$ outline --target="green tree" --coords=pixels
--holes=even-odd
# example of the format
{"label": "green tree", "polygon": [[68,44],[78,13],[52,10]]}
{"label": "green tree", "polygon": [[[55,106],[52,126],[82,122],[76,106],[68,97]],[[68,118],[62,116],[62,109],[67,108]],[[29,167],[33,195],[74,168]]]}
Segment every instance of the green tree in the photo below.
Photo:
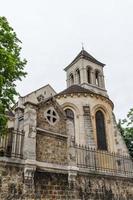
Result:
{"label": "green tree", "polygon": [[15,101],[14,102],[14,97],[18,94],[16,90],[16,86],[15,81],[17,80],[21,80],[21,78],[26,76],[26,72],[24,72],[24,68],[26,63],[25,59],[22,60],[20,55],[21,49],[20,45],[21,41],[18,39],[16,34],[13,29],[9,24],[6,18],[4,17],[0,17],[0,134],[4,133],[6,130],[7,119],[6,115],[6,111],[10,110],[11,107]]}
{"label": "green tree", "polygon": [[119,120],[118,125],[118,127],[121,133],[124,138],[126,144],[129,150],[130,154],[132,157],[133,159],[133,108],[131,109],[130,110],[127,115],[127,118],[121,121],[122,120]]}

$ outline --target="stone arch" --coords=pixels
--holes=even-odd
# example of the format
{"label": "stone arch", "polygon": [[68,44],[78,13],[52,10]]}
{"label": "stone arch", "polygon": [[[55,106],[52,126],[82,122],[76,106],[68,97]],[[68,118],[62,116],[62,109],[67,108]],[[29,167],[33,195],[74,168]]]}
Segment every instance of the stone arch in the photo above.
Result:
{"label": "stone arch", "polygon": [[74,84],[74,77],[73,73],[70,73],[69,78],[69,82],[70,84],[69,83],[70,86]]}
{"label": "stone arch", "polygon": [[76,83],[79,84],[81,83],[81,76],[79,68],[78,67],[75,71],[76,79]]}
{"label": "stone arch", "polygon": [[72,145],[75,144],[76,137],[75,128],[76,130],[75,126],[76,116],[75,116],[76,114],[75,109],[69,104],[70,105],[66,104],[64,106],[63,104],[63,109],[66,115],[66,125],[68,137],[69,143],[70,144]]}
{"label": "stone arch", "polygon": [[107,148],[109,151],[111,147],[110,144],[110,134],[109,136],[110,131],[110,127],[111,117],[106,107],[100,104],[97,105],[96,105],[92,108],[91,112],[92,114],[93,128],[94,132],[94,136],[96,144],[97,146],[97,134],[96,130],[97,132],[96,127],[96,113],[97,111],[101,111],[103,113],[105,122],[105,126],[106,138]]}
{"label": "stone arch", "polygon": [[90,84],[92,84],[92,67],[88,66],[86,68],[87,82]]}
{"label": "stone arch", "polygon": [[68,109],[72,109],[72,110],[74,113],[75,117],[80,115],[79,109],[77,108],[78,107],[73,104],[69,102],[66,102],[61,105],[63,109],[64,110],[68,108]]}
{"label": "stone arch", "polygon": [[108,123],[111,119],[111,116],[110,116],[108,111],[106,107],[101,104],[99,104],[95,105],[92,109],[92,115],[94,116],[97,111],[100,110],[103,112],[106,118],[106,119]]}
{"label": "stone arch", "polygon": [[100,87],[100,71],[97,69],[96,68],[94,75],[95,73],[95,85],[99,87]]}

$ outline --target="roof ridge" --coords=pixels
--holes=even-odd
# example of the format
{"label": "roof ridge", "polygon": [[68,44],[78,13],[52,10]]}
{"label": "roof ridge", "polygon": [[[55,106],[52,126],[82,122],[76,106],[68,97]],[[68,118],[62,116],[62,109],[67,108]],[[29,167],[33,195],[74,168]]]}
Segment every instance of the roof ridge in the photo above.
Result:
{"label": "roof ridge", "polygon": [[81,58],[87,59],[88,60],[94,63],[98,64],[102,66],[105,66],[105,64],[104,64],[99,61],[86,51],[87,50],[82,49],[79,53],[74,59],[64,70],[66,70],[70,67],[73,65],[71,64],[73,64]]}
{"label": "roof ridge", "polygon": [[83,92],[89,93],[93,93],[91,90],[87,89],[76,84],[72,85],[64,90],[55,95],[55,96],[64,94],[77,93],[85,93]]}

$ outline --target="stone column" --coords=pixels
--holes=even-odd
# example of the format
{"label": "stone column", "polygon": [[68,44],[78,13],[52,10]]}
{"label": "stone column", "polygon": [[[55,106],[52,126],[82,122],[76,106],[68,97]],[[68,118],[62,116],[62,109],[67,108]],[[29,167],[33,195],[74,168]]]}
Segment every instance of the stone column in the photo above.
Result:
{"label": "stone column", "polygon": [[80,70],[79,68],[80,72],[80,84],[84,83],[84,69],[83,66]]}
{"label": "stone column", "polygon": [[96,85],[96,82],[95,73],[92,69],[91,74],[91,83],[92,85]]}
{"label": "stone column", "polygon": [[101,76],[102,84],[102,88],[106,89],[105,88],[105,84],[104,75]]}
{"label": "stone column", "polygon": [[25,193],[28,188],[34,189],[34,174],[36,167],[36,126],[37,120],[36,105],[29,102],[27,102],[25,103],[24,118],[24,131],[25,135],[24,140],[23,152],[23,156],[25,160],[24,177],[25,189]]}
{"label": "stone column", "polygon": [[99,72],[98,77],[98,86],[102,88],[102,83],[101,74]]}
{"label": "stone column", "polygon": [[74,72],[74,84],[78,84],[78,77],[76,72]]}
{"label": "stone column", "polygon": [[25,134],[23,151],[24,159],[36,160],[36,123],[37,119],[35,118],[37,118],[36,113],[36,106],[31,103],[27,102],[26,104],[25,102],[24,118],[24,130]]}
{"label": "stone column", "polygon": [[88,83],[87,73],[87,69],[85,68],[83,68],[83,83]]}
{"label": "stone column", "polygon": [[69,128],[67,129],[68,133],[68,171],[69,169],[68,174],[68,176],[69,188],[72,189],[75,187],[76,178],[78,169],[76,161],[76,154],[75,141],[74,132],[74,128],[68,118],[67,123],[67,124]]}

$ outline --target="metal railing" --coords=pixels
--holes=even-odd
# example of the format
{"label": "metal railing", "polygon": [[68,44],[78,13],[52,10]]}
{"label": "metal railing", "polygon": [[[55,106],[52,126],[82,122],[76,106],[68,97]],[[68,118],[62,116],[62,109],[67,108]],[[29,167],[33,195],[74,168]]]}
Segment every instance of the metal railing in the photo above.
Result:
{"label": "metal railing", "polygon": [[24,136],[24,132],[22,131],[23,132],[11,130],[5,135],[4,136],[0,136],[0,158],[1,156],[12,157],[19,158],[23,158],[23,150]]}
{"label": "metal railing", "polygon": [[76,158],[77,166],[80,168],[85,168],[89,170],[90,172],[103,174],[110,175],[120,176],[129,177],[133,177],[133,162],[130,156],[128,156],[120,155],[116,153],[112,153],[104,151],[98,151],[93,149],[87,148],[89,147],[79,145],[75,145],[76,154]]}

